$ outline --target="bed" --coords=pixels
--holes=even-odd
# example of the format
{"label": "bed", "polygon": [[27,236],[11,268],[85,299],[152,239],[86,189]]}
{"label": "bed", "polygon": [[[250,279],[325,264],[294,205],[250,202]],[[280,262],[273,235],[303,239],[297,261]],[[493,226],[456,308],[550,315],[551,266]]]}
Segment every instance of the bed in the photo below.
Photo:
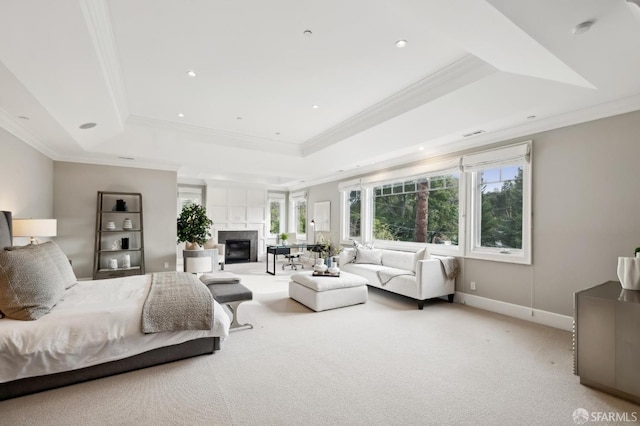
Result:
{"label": "bed", "polygon": [[[93,281],[79,281],[64,291],[63,296],[50,311],[35,320],[27,321],[4,317],[0,319],[0,400],[11,398],[195,356],[212,353],[220,348],[220,340],[228,336],[230,317],[221,306],[213,300],[212,329],[200,330],[166,331],[154,333],[143,333],[141,326],[142,311],[152,282],[152,274]],[[0,249],[11,245],[11,212],[1,212],[0,217]]]}

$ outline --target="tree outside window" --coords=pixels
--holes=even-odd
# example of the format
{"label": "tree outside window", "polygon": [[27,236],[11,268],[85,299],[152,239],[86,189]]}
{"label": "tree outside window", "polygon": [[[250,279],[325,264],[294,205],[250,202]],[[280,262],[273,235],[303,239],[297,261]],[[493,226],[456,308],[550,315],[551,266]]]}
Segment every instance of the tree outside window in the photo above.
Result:
{"label": "tree outside window", "polygon": [[361,239],[361,190],[352,190],[348,192],[347,204],[348,202],[348,237],[352,239]]}
{"label": "tree outside window", "polygon": [[375,239],[383,240],[458,245],[459,233],[459,174],[424,177],[400,182],[385,184],[373,188],[373,234]]}
{"label": "tree outside window", "polygon": [[523,166],[510,166],[499,168],[487,169],[480,172],[479,186],[478,191],[481,203],[480,230],[480,246],[510,249],[522,249],[523,236],[522,231],[523,197]]}

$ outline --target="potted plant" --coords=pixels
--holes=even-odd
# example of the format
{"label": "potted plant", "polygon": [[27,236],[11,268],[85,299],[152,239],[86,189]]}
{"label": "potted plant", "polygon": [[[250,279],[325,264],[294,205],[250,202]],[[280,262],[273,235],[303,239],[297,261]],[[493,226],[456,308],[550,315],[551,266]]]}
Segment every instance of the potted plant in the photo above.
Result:
{"label": "potted plant", "polygon": [[280,238],[282,242],[283,245],[286,245],[286,242],[288,238],[288,234],[284,233],[283,232],[280,236]]}
{"label": "potted plant", "polygon": [[209,231],[213,221],[207,217],[205,207],[198,204],[189,204],[184,206],[177,220],[177,229],[178,243],[185,242],[185,249],[190,250],[199,249],[208,239],[211,235]]}

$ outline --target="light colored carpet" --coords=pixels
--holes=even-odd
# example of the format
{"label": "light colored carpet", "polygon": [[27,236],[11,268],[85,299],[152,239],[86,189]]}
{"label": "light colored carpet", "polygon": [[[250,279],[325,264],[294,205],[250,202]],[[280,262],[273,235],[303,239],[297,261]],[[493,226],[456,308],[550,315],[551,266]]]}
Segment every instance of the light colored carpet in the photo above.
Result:
{"label": "light colored carpet", "polygon": [[592,412],[635,413],[640,418],[640,407],[578,384],[580,379],[572,374],[571,333],[443,301],[429,302],[421,312],[411,300],[370,288],[367,304],[315,313],[287,297],[289,271],[273,277],[264,273],[264,263],[228,265],[227,269],[242,275],[242,282],[254,291],[254,301],[240,305],[239,320],[253,323],[254,329],[233,332],[217,353],[7,401],[0,402],[0,425],[91,425],[95,424],[144,425],[387,425],[573,425],[573,411],[580,407]]}

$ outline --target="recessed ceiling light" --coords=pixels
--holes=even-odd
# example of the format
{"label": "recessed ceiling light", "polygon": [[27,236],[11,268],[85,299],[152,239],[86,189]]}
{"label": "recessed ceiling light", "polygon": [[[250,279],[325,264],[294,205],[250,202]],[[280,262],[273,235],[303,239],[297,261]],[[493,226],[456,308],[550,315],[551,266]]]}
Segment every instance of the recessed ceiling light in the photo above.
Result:
{"label": "recessed ceiling light", "polygon": [[185,115],[182,113],[178,113],[177,116],[181,118],[183,118]]}
{"label": "recessed ceiling light", "polygon": [[97,126],[97,123],[89,122],[87,123],[85,123],[79,126],[80,129],[89,129],[94,127]]}
{"label": "recessed ceiling light", "polygon": [[195,71],[191,70],[190,70],[186,72],[189,77],[196,77],[197,75]]}
{"label": "recessed ceiling light", "polygon": [[395,46],[399,48],[403,48],[404,47],[408,44],[407,40],[399,40],[395,42]]}
{"label": "recessed ceiling light", "polygon": [[313,33],[309,30],[305,30],[303,33],[304,36],[307,37],[311,37]]}
{"label": "recessed ceiling light", "polygon": [[425,147],[421,146],[419,148],[420,151],[424,150],[424,148]]}
{"label": "recessed ceiling light", "polygon": [[579,35],[585,33],[590,30],[590,29],[594,23],[594,21],[585,21],[575,26],[573,30],[573,34],[575,35]]}
{"label": "recessed ceiling light", "polygon": [[314,109],[318,109],[320,107],[317,105],[312,105],[313,110]]}

